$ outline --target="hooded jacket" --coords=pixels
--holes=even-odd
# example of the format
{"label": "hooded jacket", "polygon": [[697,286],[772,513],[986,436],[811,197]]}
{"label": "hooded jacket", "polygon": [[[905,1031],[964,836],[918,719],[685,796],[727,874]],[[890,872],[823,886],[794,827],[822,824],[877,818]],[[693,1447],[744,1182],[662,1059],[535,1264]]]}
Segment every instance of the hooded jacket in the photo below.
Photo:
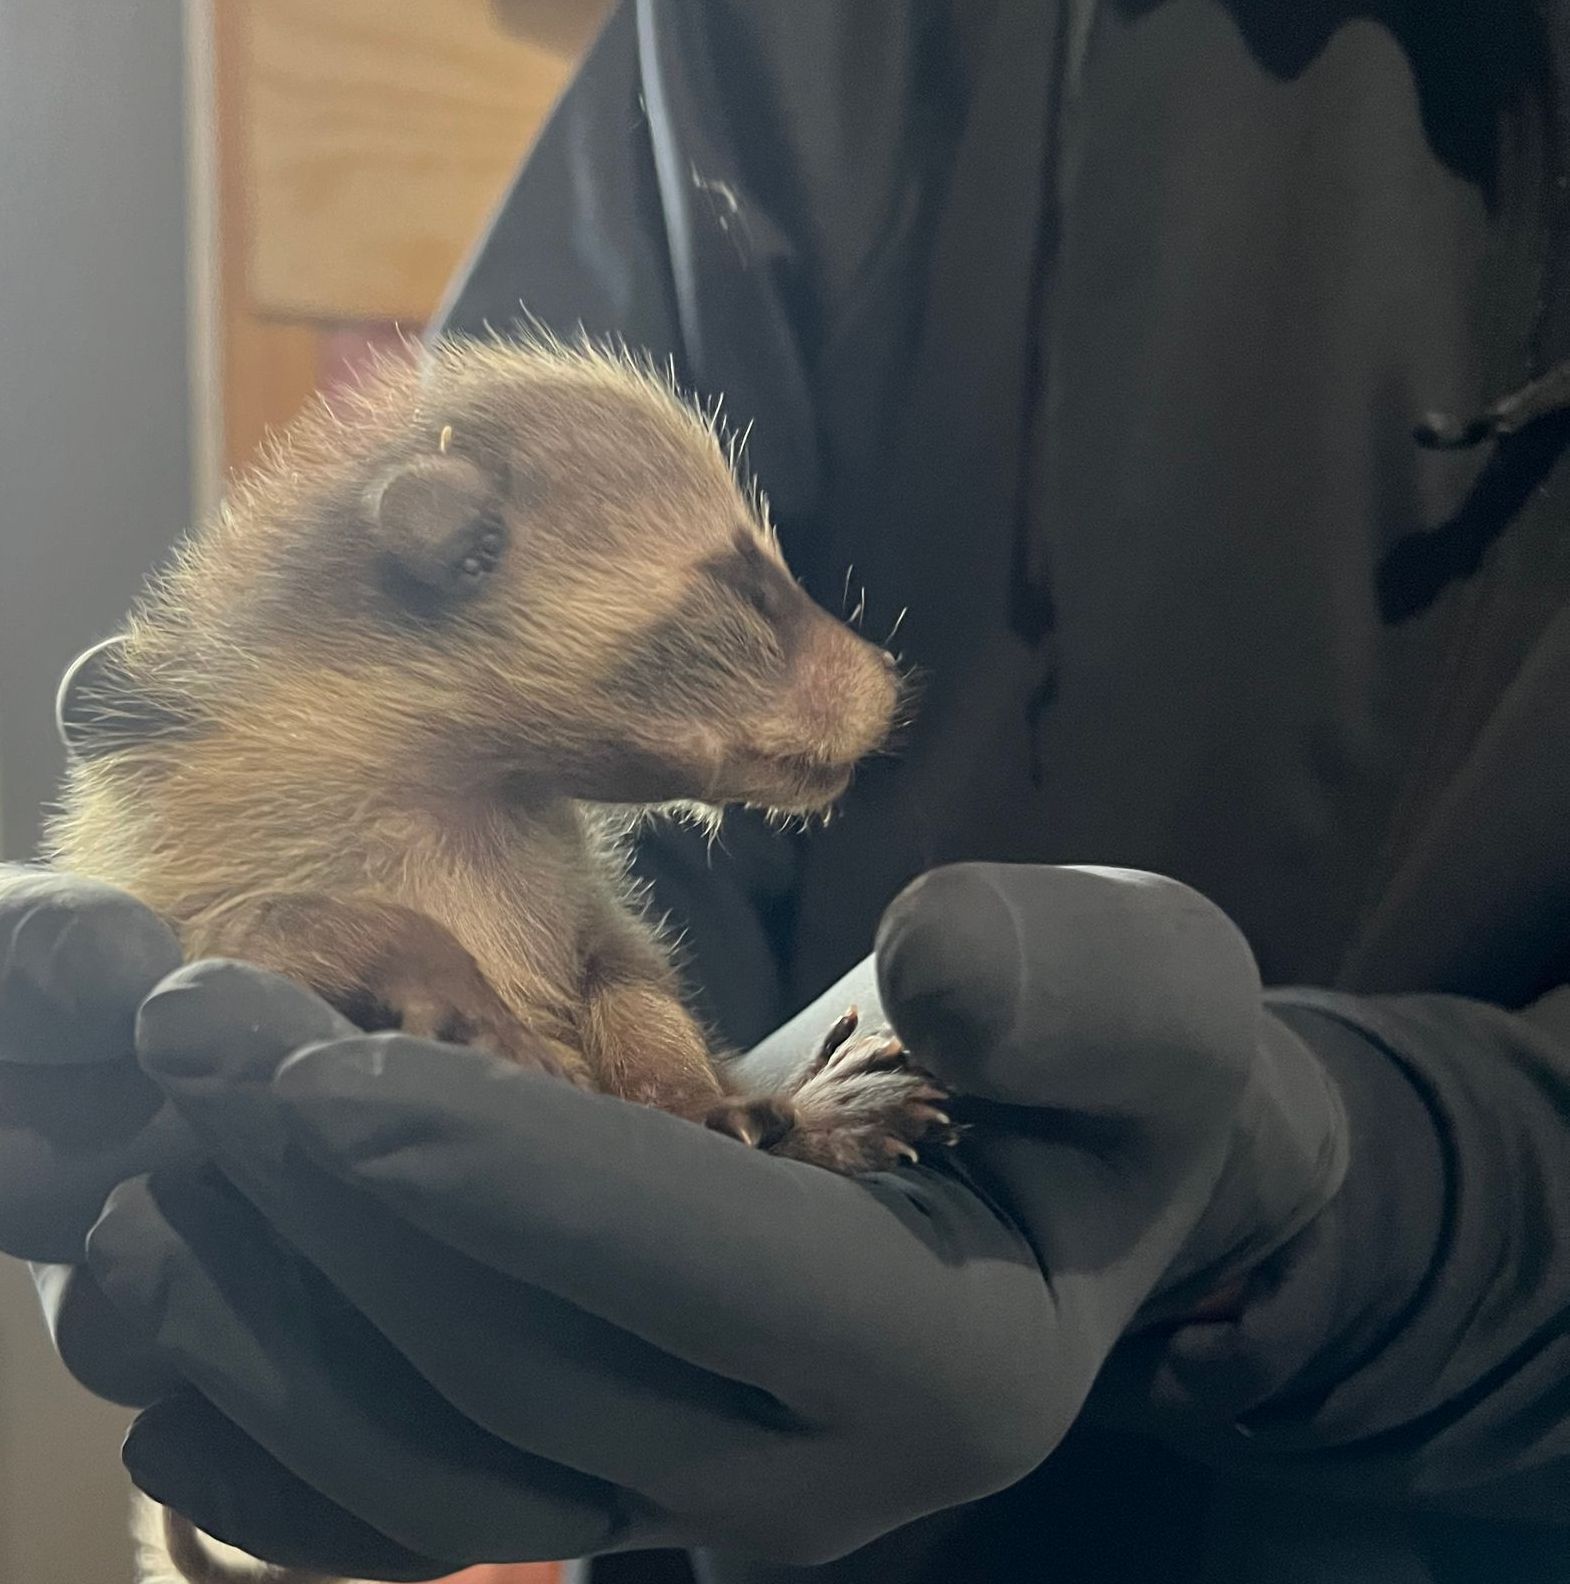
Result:
{"label": "hooded jacket", "polygon": [[[883,907],[917,873],[956,860],[1101,863],[1161,871],[1207,894],[1243,928],[1270,983],[1321,988],[1352,1017],[1367,998],[1416,993],[1489,1109],[1495,1082],[1503,1158],[1570,1190],[1570,1019],[1560,996],[1570,931],[1570,117],[1570,9],[1520,0],[865,0],[629,0],[616,10],[452,293],[444,328],[505,331],[521,317],[646,348],[749,433],[745,459],[769,496],[791,564],[816,597],[887,633],[923,677],[920,711],[899,755],[868,767],[835,824],[804,839],[735,821],[718,862],[680,831],[657,835],[642,860],[685,935],[699,1000],[731,1041],[750,1044],[866,954]],[[832,1579],[1321,1580],[1570,1579],[1570,1348],[1570,1247],[1555,1223],[1530,1250],[1531,1324],[1505,1344],[1478,1304],[1466,1413],[1510,1397],[1537,1429],[1457,1450],[1446,1489],[1525,1481],[1520,1499],[1407,1505],[1332,1482],[1202,1464],[1092,1420],[1032,1480],[977,1509],[944,1515],[826,1570]],[[1522,1022],[1552,1075],[1520,1100]],[[796,1577],[709,1559],[715,1581]],[[1374,1410],[1342,1438],[1395,1434]]]}

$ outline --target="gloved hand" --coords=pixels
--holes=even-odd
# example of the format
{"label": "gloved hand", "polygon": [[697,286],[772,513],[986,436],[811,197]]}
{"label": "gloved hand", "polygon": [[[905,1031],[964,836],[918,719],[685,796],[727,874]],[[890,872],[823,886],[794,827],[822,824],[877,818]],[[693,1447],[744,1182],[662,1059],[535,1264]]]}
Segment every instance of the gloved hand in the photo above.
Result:
{"label": "gloved hand", "polygon": [[197,1162],[203,1152],[178,1111],[134,1059],[134,1028],[138,1004],[159,979],[179,966],[182,957],[173,935],[152,913],[112,887],[32,868],[0,865],[0,1250],[30,1260],[60,1352],[81,1382],[100,1396],[131,1407],[150,1403],[179,1379],[135,1344],[86,1272],[70,1266],[83,1258],[85,1236],[115,1185],[160,1165]]}
{"label": "gloved hand", "polygon": [[[478,1054],[397,1036],[357,1035],[312,995],[237,964],[198,964],[167,977],[139,1013],[138,1055],[214,1164],[194,1165],[183,1142],[168,1165],[117,1187],[87,1240],[90,1272],[127,1329],[93,1331],[94,1347],[189,1382],[141,1415],[124,1452],[137,1483],[217,1536],[276,1562],[391,1578],[433,1577],[478,1560],[549,1558],[652,1545],[710,1545],[798,1562],[829,1559],[922,1514],[1003,1488],[1041,1461],[1070,1426],[1107,1354],[1132,1323],[1179,1311],[1282,1243],[1323,1205],[1340,1179],[1343,1125],[1332,1088],[1298,1040],[1263,1012],[1253,960],[1225,917],[1181,885],[1110,871],[966,866],[929,875],[889,910],[875,956],[745,1063],[760,1086],[806,1055],[848,1001],[891,1021],[918,1058],[956,1091],[969,1132],[951,1161],[857,1182],[768,1157],[660,1114],[568,1089]],[[56,979],[51,953],[6,954],[20,915],[0,900],[0,1055],[40,1063],[56,1004],[66,1025],[82,964]],[[81,1183],[128,1159],[123,1143],[33,1193],[30,1227],[48,1226],[52,1259],[84,1225]],[[60,894],[54,916],[106,954],[97,978],[134,984],[101,901]],[[0,1174],[31,1147],[25,1117],[0,1151]],[[79,1377],[114,1373],[63,1347]],[[56,1067],[58,1098],[81,1074]]]}

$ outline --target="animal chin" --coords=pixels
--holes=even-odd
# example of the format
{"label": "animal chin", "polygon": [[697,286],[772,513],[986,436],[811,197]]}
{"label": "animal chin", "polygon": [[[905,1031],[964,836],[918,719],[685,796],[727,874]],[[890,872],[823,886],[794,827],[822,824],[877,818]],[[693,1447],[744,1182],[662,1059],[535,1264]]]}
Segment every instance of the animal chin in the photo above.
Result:
{"label": "animal chin", "polygon": [[751,753],[739,768],[748,785],[747,802],[784,813],[812,813],[827,809],[843,795],[849,785],[854,766],[849,762],[827,761],[803,755]]}

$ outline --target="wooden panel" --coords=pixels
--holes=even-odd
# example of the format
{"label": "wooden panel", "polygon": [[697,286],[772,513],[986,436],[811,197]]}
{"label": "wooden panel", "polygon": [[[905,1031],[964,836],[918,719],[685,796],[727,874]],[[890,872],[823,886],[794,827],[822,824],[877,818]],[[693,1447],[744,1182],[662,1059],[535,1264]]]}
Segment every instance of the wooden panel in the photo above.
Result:
{"label": "wooden panel", "polygon": [[424,320],[477,238],[572,69],[573,58],[519,32],[519,12],[507,24],[486,0],[247,0],[245,154],[252,203],[245,290],[256,313],[290,318]]}
{"label": "wooden panel", "polygon": [[446,1584],[559,1584],[562,1570],[558,1564],[486,1565],[465,1571],[452,1579]]}
{"label": "wooden panel", "polygon": [[246,291],[247,261],[257,225],[248,157],[250,10],[247,0],[218,0],[210,5],[214,61],[214,135],[217,145],[218,318],[221,341],[218,358],[223,395],[223,464],[227,473],[246,467],[268,430],[286,423],[315,391],[318,372],[318,337],[312,326],[262,320],[256,314]]}
{"label": "wooden panel", "polygon": [[518,36],[569,59],[581,58],[603,24],[611,9],[610,0],[491,0],[492,9],[501,25]]}

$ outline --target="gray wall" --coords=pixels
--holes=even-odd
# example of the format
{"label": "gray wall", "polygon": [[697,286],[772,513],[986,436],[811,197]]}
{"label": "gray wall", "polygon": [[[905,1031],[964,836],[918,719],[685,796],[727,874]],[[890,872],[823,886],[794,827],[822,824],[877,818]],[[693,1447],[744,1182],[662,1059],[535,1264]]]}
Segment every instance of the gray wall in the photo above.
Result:
{"label": "gray wall", "polygon": [[[180,0],[0,0],[0,853],[29,855],[36,839],[38,803],[53,792],[59,770],[51,718],[54,685],[67,659],[121,616],[144,573],[186,521],[189,487],[185,321],[185,152],[183,146]],[[127,1584],[126,1485],[116,1452],[124,1415],[91,1400],[62,1374],[35,1313],[25,1269],[0,1259],[0,1580],[5,1584]]]}
{"label": "gray wall", "polygon": [[130,1535],[130,1486],[117,1454],[130,1414],[91,1398],[64,1374],[40,1319],[26,1267],[0,1257],[0,1579],[6,1584],[131,1584],[133,1569]]}
{"label": "gray wall", "polygon": [[186,348],[185,156],[182,127],[183,74],[180,0],[0,0],[0,854],[26,857],[36,841],[38,804],[53,793],[60,772],[52,724],[53,690],[63,666],[87,642],[111,628],[130,602],[146,569],[186,523],[190,493]]}

